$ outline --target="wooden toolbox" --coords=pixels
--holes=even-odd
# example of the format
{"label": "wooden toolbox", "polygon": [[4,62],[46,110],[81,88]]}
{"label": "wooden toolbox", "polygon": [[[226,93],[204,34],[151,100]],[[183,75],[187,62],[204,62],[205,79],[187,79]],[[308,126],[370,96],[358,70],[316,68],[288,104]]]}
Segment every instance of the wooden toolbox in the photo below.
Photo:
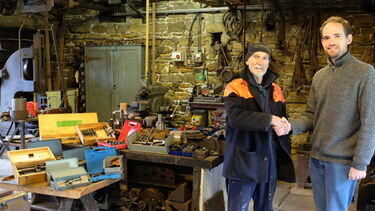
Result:
{"label": "wooden toolbox", "polygon": [[46,173],[45,168],[45,162],[48,161],[55,160],[55,158],[49,147],[41,147],[37,148],[9,151],[7,153],[8,157],[12,164],[15,178],[18,182],[18,184],[26,185],[27,184],[42,182],[47,181]]}
{"label": "wooden toolbox", "polygon": [[116,139],[115,134],[111,133],[112,129],[108,124],[107,122],[98,122],[100,123],[80,124],[76,125],[76,131],[83,145],[93,145],[97,139],[99,141],[104,140],[114,140]]}
{"label": "wooden toolbox", "polygon": [[57,139],[61,139],[61,144],[80,144],[80,139],[76,132],[76,125],[79,124],[98,123],[97,113],[72,113],[68,114],[44,114],[38,115],[39,128],[40,134],[40,140]]}

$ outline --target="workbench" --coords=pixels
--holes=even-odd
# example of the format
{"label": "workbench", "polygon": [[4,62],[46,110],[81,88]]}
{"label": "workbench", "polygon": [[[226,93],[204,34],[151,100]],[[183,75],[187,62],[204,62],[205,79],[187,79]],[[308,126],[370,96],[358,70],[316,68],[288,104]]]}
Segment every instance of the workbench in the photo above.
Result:
{"label": "workbench", "polygon": [[[1,147],[0,152],[0,156],[6,150],[10,150],[9,145],[15,145],[12,142],[17,132],[20,131],[20,144],[16,144],[17,145],[21,148],[19,149],[25,149],[26,145],[26,137],[25,139],[26,133],[26,128],[25,124],[28,122],[35,121],[37,121],[37,118],[29,118],[31,119],[21,120],[16,120],[2,121],[2,123],[11,123],[10,127],[13,125],[14,124],[16,124],[14,131],[11,134],[9,139],[7,140],[5,140],[1,133],[0,136],[0,145]],[[9,129],[7,133],[9,133],[11,128]]]}
{"label": "workbench", "polygon": [[86,211],[99,211],[99,208],[97,204],[92,195],[93,192],[100,189],[108,186],[121,180],[119,179],[114,180],[105,180],[85,186],[73,189],[62,191],[57,191],[53,189],[50,185],[45,182],[41,183],[37,183],[26,185],[22,185],[16,184],[16,180],[4,181],[0,181],[0,188],[8,190],[13,190],[29,192],[42,195],[53,196],[58,198],[59,204],[58,210],[63,211],[70,211],[72,206],[73,200],[78,198],[82,203]]}
{"label": "workbench", "polygon": [[193,169],[192,176],[193,174],[192,202],[192,210],[194,211],[203,210],[204,201],[208,200],[212,196],[219,191],[225,189],[225,179],[221,176],[222,172],[222,166],[223,158],[218,156],[210,156],[203,160],[195,159],[191,157],[180,156],[165,154],[145,152],[129,150],[120,150],[118,152],[124,156],[124,170],[125,174],[124,177],[125,185],[128,185],[128,174],[131,169],[127,169],[128,167],[128,161],[137,161],[153,163],[160,164],[165,164],[183,167],[192,167]]}

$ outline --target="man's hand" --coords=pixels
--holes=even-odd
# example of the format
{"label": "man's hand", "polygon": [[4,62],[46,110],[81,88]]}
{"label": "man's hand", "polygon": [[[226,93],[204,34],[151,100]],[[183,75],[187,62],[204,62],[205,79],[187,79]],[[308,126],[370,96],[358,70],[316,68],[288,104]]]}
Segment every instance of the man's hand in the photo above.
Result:
{"label": "man's hand", "polygon": [[348,178],[349,176],[349,180],[358,180],[362,179],[366,177],[366,171],[358,170],[352,167],[351,166],[349,173]]}
{"label": "man's hand", "polygon": [[281,117],[273,116],[272,115],[272,119],[271,124],[273,128],[278,136],[282,136],[287,134],[289,133],[291,129],[291,125],[285,117],[279,118]]}

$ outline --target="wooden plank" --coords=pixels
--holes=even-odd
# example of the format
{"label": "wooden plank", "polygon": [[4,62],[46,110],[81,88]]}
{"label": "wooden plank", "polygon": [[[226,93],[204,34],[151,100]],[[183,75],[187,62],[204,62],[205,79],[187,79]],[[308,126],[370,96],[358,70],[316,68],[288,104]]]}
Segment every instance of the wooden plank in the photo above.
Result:
{"label": "wooden plank", "polygon": [[0,182],[0,188],[6,189],[9,190],[16,190],[35,193],[40,194],[54,196],[67,198],[72,199],[80,199],[81,197],[93,192],[97,190],[110,185],[119,181],[121,180],[119,179],[114,179],[112,180],[103,180],[96,183],[93,183],[87,186],[79,187],[80,188],[71,189],[63,191],[57,191],[52,188],[49,184],[45,183],[38,183],[26,185],[15,184],[15,180],[4,182],[5,181]]}
{"label": "wooden plank", "polygon": [[222,157],[216,156],[210,156],[203,160],[197,159],[195,159],[191,157],[180,156],[165,154],[153,153],[136,151],[126,150],[120,150],[118,151],[128,159],[133,160],[134,160],[150,162],[167,164],[194,167],[206,168],[211,169],[221,164],[223,161]]}
{"label": "wooden plank", "polygon": [[193,170],[193,182],[192,199],[192,211],[199,211],[199,201],[200,195],[201,177],[201,173],[202,169],[197,167],[194,167]]}
{"label": "wooden plank", "polygon": [[220,210],[225,210],[224,198],[224,194],[222,190],[214,194],[214,196],[213,196],[206,201],[204,203],[203,207],[203,211]]}

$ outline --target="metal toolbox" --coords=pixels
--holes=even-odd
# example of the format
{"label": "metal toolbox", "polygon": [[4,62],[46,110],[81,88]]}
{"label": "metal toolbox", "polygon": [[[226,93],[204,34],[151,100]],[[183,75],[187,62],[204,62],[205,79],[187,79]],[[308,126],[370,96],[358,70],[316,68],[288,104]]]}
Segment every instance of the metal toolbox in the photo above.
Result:
{"label": "metal toolbox", "polygon": [[168,154],[168,150],[169,146],[173,143],[173,139],[171,135],[170,135],[165,139],[164,140],[164,146],[147,145],[141,144],[136,144],[137,140],[141,137],[140,136],[138,132],[133,132],[127,137],[128,147],[129,150],[139,151],[157,153]]}
{"label": "metal toolbox", "polygon": [[78,187],[85,186],[91,183],[91,178],[83,167],[78,167],[78,158],[68,158],[70,159],[65,159],[53,161],[46,162],[46,172],[47,172],[50,184],[56,191],[61,191]]}
{"label": "metal toolbox", "polygon": [[15,177],[18,183],[24,185],[34,183],[43,182],[47,181],[45,167],[45,162],[48,161],[55,160],[55,158],[49,147],[41,147],[37,148],[9,151],[7,152],[9,160],[12,164]]}
{"label": "metal toolbox", "polygon": [[123,169],[124,171],[123,162],[123,156],[107,156],[103,161],[103,166],[105,174],[120,174],[121,176],[122,179],[123,177]]}

